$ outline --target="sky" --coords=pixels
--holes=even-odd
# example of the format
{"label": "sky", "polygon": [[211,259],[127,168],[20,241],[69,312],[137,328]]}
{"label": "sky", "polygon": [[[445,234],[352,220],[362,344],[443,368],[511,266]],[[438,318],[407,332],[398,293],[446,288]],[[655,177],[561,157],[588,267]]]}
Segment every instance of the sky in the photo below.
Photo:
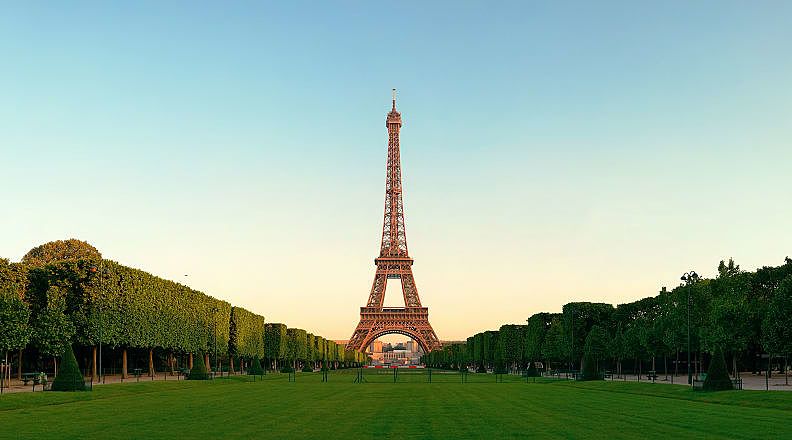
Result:
{"label": "sky", "polygon": [[[440,339],[455,340],[576,301],[624,303],[676,286],[685,270],[713,277],[719,260],[731,257],[745,269],[781,264],[792,251],[792,192],[792,3],[784,1],[556,2],[276,2],[77,2],[5,2],[0,19],[0,174],[4,186],[0,212],[0,255],[17,262],[30,248],[50,240],[77,238],[90,242],[108,258],[185,284],[278,321],[334,339],[348,339],[369,294],[381,238],[387,140],[385,122],[393,87],[404,122],[401,139],[407,236],[419,293]],[[401,295],[388,290],[386,305],[400,305]]]}

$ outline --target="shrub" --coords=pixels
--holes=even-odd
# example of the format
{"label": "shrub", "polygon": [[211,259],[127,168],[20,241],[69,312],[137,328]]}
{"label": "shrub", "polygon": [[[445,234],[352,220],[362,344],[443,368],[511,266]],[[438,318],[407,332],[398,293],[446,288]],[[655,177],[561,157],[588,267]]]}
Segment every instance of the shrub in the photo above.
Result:
{"label": "shrub", "polygon": [[306,362],[303,366],[301,370],[303,372],[313,372],[313,368]]}
{"label": "shrub", "polygon": [[209,377],[205,363],[203,353],[199,352],[193,357],[193,366],[187,378],[189,380],[207,380]]}
{"label": "shrub", "polygon": [[727,371],[725,360],[722,352],[719,348],[714,352],[703,386],[703,389],[709,391],[733,390],[733,385]]}
{"label": "shrub", "polygon": [[280,368],[280,372],[283,373],[291,373],[295,371],[290,365],[284,365]]}
{"label": "shrub", "polygon": [[526,371],[526,375],[529,377],[537,377],[539,376],[539,372],[536,367],[534,362],[528,362],[528,367]]}
{"label": "shrub", "polygon": [[485,369],[483,364],[479,364],[476,370],[476,373],[486,373],[486,369]]}
{"label": "shrub", "polygon": [[51,389],[54,391],[86,391],[84,378],[81,373],[71,346],[67,344],[62,357],[62,362],[57,375],[54,380]]}
{"label": "shrub", "polygon": [[322,371],[329,371],[329,369],[327,364],[328,363],[323,361],[322,363],[321,370]]}
{"label": "shrub", "polygon": [[581,374],[581,380],[587,381],[590,380],[601,380],[602,378],[597,370],[597,362],[594,356],[590,353],[586,353],[584,356]]}
{"label": "shrub", "polygon": [[262,367],[259,359],[258,356],[255,356],[248,370],[248,374],[253,375],[263,375],[264,371]]}

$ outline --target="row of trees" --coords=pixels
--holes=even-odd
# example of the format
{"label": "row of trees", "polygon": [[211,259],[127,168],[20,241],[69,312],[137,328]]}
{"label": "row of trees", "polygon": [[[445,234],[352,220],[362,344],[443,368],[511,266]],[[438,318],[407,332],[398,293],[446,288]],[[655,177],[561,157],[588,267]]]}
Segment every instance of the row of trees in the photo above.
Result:
{"label": "row of trees", "polygon": [[351,350],[346,350],[344,345],[317,335],[295,328],[287,328],[285,324],[269,323],[265,325],[265,351],[264,358],[270,368],[276,369],[280,366],[294,368],[311,369],[325,366],[332,369],[349,367],[362,365],[368,360],[363,353]]}
{"label": "row of trees", "polygon": [[688,317],[690,321],[690,350],[694,369],[698,371],[719,350],[727,354],[733,375],[742,369],[757,371],[766,367],[767,358],[785,358],[792,353],[792,261],[788,257],[783,265],[776,267],[764,267],[753,272],[742,271],[733,261],[720,262],[716,279],[705,279],[692,274],[686,277],[686,282],[670,291],[663,288],[658,295],[614,307],[610,304],[581,302],[567,303],[560,313],[536,313],[522,325],[505,324],[497,330],[481,332],[468,338],[465,343],[447,345],[426,355],[423,361],[431,366],[446,368],[521,369],[533,362],[541,362],[548,368],[579,369],[585,357],[601,367],[606,366],[620,373],[625,368],[639,373],[642,368],[668,373],[670,363],[672,372],[686,367],[688,340]]}
{"label": "row of trees", "polygon": [[[23,349],[40,357],[58,358],[69,344],[89,348],[91,372],[96,375],[96,348],[100,343],[106,347],[120,349],[122,359],[122,375],[127,373],[127,350],[148,351],[149,374],[154,374],[155,350],[171,370],[177,367],[177,357],[181,357],[186,367],[192,367],[193,354],[202,353],[206,364],[210,368],[209,353],[215,354],[215,367],[220,358],[231,372],[243,362],[266,356],[267,344],[264,317],[180,284],[102,258],[98,251],[87,243],[75,240],[48,243],[33,249],[18,264],[0,259],[0,352],[18,352],[21,361]],[[299,350],[300,344],[293,344],[294,350],[277,358],[307,360],[305,349]],[[303,347],[307,347],[308,335],[304,330],[288,329],[292,333],[299,333]],[[312,347],[317,338],[310,334]],[[339,358],[334,345],[333,359]],[[281,344],[277,339],[271,339],[272,344]],[[353,361],[362,361],[356,356]]]}

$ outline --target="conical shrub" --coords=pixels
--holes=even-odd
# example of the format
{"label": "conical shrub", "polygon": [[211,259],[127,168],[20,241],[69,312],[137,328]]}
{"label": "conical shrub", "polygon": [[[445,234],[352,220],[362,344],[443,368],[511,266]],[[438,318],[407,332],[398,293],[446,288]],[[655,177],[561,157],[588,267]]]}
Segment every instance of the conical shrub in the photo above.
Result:
{"label": "conical shrub", "polygon": [[57,375],[54,380],[52,385],[51,390],[56,391],[85,391],[86,389],[84,378],[80,371],[71,345],[68,343],[62,357],[62,362]]}
{"label": "conical shrub", "polygon": [[196,357],[194,355],[193,366],[187,378],[189,380],[207,380],[209,377],[205,363],[203,353],[198,353]]}
{"label": "conical shrub", "polygon": [[303,372],[313,372],[313,368],[306,362],[303,366],[301,370]]}
{"label": "conical shrub", "polygon": [[532,361],[528,363],[528,367],[526,371],[526,375],[529,377],[537,377],[539,376],[539,372],[535,366],[535,362]]}
{"label": "conical shrub", "polygon": [[264,371],[262,367],[259,359],[258,356],[255,356],[248,370],[248,374],[253,375],[263,375]]}
{"label": "conical shrub", "polygon": [[585,354],[583,360],[581,375],[581,380],[601,380],[601,376],[597,370],[597,363],[595,358],[590,354]]}
{"label": "conical shrub", "polygon": [[716,391],[731,390],[733,389],[733,385],[727,371],[726,363],[722,351],[718,348],[713,355],[711,361],[703,386],[703,389],[707,391]]}

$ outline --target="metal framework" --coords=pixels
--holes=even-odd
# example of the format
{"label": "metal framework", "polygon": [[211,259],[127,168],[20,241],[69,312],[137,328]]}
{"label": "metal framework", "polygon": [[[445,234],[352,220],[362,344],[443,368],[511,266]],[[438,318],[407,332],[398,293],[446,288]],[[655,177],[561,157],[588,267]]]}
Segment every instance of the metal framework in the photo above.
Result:
{"label": "metal framework", "polygon": [[[396,333],[408,336],[414,339],[426,353],[440,347],[440,343],[428,319],[428,307],[422,307],[411,269],[414,260],[408,254],[403,206],[399,135],[402,122],[400,113],[395,108],[395,89],[393,89],[392,110],[387,114],[386,125],[388,132],[388,152],[387,156],[385,205],[381,248],[379,257],[375,259],[376,273],[366,307],[361,307],[360,321],[347,344],[347,348],[362,351],[377,338],[383,335]],[[401,279],[405,307],[382,307],[387,285],[389,279]]]}

